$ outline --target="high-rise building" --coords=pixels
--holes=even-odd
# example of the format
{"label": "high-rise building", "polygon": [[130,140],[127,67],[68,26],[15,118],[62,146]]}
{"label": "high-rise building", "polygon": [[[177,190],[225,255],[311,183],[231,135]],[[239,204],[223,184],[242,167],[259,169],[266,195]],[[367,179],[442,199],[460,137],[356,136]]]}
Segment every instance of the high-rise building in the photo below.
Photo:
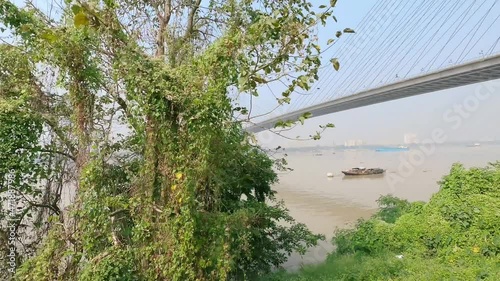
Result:
{"label": "high-rise building", "polygon": [[408,133],[404,135],[404,144],[417,144],[418,142],[417,135],[413,133]]}
{"label": "high-rise building", "polygon": [[362,140],[356,139],[358,140],[346,140],[344,144],[345,147],[353,147],[360,146],[364,144],[364,141]]}

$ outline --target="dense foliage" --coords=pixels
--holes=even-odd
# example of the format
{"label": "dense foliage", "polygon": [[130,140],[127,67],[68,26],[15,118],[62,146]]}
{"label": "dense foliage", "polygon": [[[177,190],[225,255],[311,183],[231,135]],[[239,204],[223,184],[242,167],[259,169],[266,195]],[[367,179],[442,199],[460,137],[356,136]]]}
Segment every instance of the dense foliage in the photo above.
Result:
{"label": "dense foliage", "polygon": [[[279,1],[123,0],[56,1],[39,6],[28,0],[23,8],[8,0],[0,0],[0,31],[8,33],[0,45],[0,186],[2,204],[0,237],[3,252],[15,252],[15,266],[2,259],[1,280],[12,278],[9,269],[17,268],[17,280],[208,280],[247,279],[267,271],[283,262],[288,254],[314,244],[319,237],[310,233],[304,225],[295,223],[281,203],[275,201],[271,187],[276,180],[272,160],[249,141],[249,137],[242,129],[242,121],[251,122],[251,109],[238,106],[234,96],[245,95],[257,96],[260,88],[276,80],[286,85],[281,97],[276,97],[277,104],[290,103],[290,94],[298,88],[307,90],[318,77],[321,49],[315,33],[318,25],[334,20],[332,10],[337,1],[316,7],[304,0]],[[10,237],[16,238],[9,249],[4,242]],[[286,126],[295,121],[287,120],[277,125]],[[307,114],[295,122],[302,122],[311,115]],[[7,206],[19,210],[9,214]],[[334,58],[333,65],[338,70],[339,62]]]}
{"label": "dense foliage", "polygon": [[381,209],[372,219],[359,221],[355,229],[339,230],[333,241],[337,248],[336,252],[331,254],[325,264],[317,267],[307,268],[299,274],[292,275],[280,273],[265,280],[487,280],[500,280],[500,162],[485,168],[466,169],[461,165],[457,164],[452,167],[450,174],[444,177],[440,183],[441,189],[427,203],[419,202],[410,203],[393,197],[384,197],[380,199]]}

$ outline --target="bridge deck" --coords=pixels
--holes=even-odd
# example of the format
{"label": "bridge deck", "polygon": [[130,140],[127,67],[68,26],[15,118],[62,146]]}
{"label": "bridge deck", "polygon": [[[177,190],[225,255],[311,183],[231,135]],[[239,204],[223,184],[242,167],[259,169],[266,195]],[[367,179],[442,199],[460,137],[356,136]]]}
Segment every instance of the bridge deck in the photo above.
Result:
{"label": "bridge deck", "polygon": [[260,123],[247,127],[246,130],[250,132],[258,132],[272,128],[280,120],[295,120],[304,113],[309,112],[315,117],[383,102],[448,89],[491,80],[500,79],[500,55],[494,56],[474,61],[464,64],[447,68],[426,74],[368,90],[352,95],[305,108],[266,120]]}

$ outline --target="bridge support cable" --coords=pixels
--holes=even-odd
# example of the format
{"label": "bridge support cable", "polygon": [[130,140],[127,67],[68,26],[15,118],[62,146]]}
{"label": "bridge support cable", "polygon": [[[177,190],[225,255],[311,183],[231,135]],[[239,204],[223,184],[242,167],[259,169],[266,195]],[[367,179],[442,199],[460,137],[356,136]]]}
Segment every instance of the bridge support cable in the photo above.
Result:
{"label": "bridge support cable", "polygon": [[[451,41],[456,38],[460,39],[455,35],[464,33],[459,31],[465,28],[468,24],[474,17],[478,11],[480,11],[483,6],[488,2],[488,0],[484,0],[474,11],[471,15],[467,14],[457,26],[455,30],[452,34],[447,42],[436,56],[432,59],[432,63],[428,66],[426,66],[426,69],[433,69],[434,64],[436,63],[440,56],[442,51],[446,48]],[[453,54],[462,44],[466,39],[465,35],[461,41],[457,43],[455,49],[447,54],[448,55],[442,62],[439,66],[439,68],[443,67],[445,63],[447,63],[450,58]],[[472,4],[474,6],[476,2],[475,0]],[[459,62],[457,60],[455,63]],[[453,61],[450,62],[453,63]]]}
{"label": "bridge support cable", "polygon": [[[418,0],[412,1],[382,0],[373,5],[355,28],[356,34],[339,38],[327,52],[339,51],[333,55],[341,61],[341,68],[338,72],[328,63],[320,68],[320,78],[312,84],[310,90],[292,93],[292,104],[283,106],[281,114],[285,119],[298,117],[307,110],[313,110],[321,115],[336,110],[361,106],[375,103],[357,101],[361,94],[398,86],[422,77],[433,77],[442,71],[447,74],[459,69],[467,72],[458,76],[451,76],[450,80],[432,80],[426,89],[436,89],[443,85],[448,86],[464,85],[473,81],[485,81],[493,79],[498,71],[494,66],[477,71],[466,67],[488,64],[499,60],[497,53],[500,43],[500,38],[496,29],[500,20],[500,5],[498,0],[464,0],[448,1]],[[259,123],[268,127],[268,123],[281,117],[277,116]],[[347,99],[350,104],[341,106],[337,103],[346,104]],[[363,100],[371,100],[371,97],[364,97]],[[497,71],[490,75],[486,71]],[[401,97],[390,96],[392,100]],[[473,75],[483,76],[478,78]],[[452,79],[463,79],[458,81]]]}
{"label": "bridge support cable", "polygon": [[[323,89],[325,83],[327,83],[335,74],[332,69],[331,65],[328,64],[325,69],[326,75],[320,75],[320,81],[313,85],[311,95],[303,96],[294,103],[292,103],[291,110],[300,108],[308,103],[312,96],[316,96],[320,93],[314,90],[317,89]],[[359,34],[375,24],[372,18],[373,16],[381,13],[385,10],[392,0],[382,0],[372,7],[368,13],[362,20],[360,24],[355,27],[355,31]],[[347,39],[343,42],[346,46],[342,45],[338,54],[337,53],[337,57],[341,58],[347,56],[351,54],[351,50],[357,45],[360,40],[362,40],[362,36],[354,36],[347,36]]]}
{"label": "bridge support cable", "polygon": [[[491,26],[495,23],[498,18],[498,15],[497,18],[492,23],[484,32],[482,36],[480,38],[476,39],[476,43],[465,53],[468,47],[474,39],[476,34],[478,34],[479,33],[475,32],[474,31],[473,36],[470,36],[470,31],[467,35],[467,37],[471,37],[470,38],[467,44],[462,51],[458,58],[459,62],[466,57],[477,44],[482,37],[490,30]],[[488,10],[487,12],[473,29],[478,30],[480,29],[487,17],[498,2],[496,0]],[[461,56],[464,55],[463,57]]]}
{"label": "bridge support cable", "polygon": [[[401,24],[406,31],[402,35],[403,37],[400,41],[400,46],[394,48],[394,42],[384,49],[382,46],[378,51],[380,55],[378,56],[383,64],[378,64],[374,62],[370,63],[374,67],[369,68],[369,64],[366,64],[360,68],[368,68],[370,72],[379,74],[387,72],[391,75],[394,70],[388,71],[386,69],[393,65],[396,67],[400,64],[394,64],[394,59],[401,50],[407,50],[405,57],[411,52],[414,46],[401,48],[401,45],[406,44],[411,44],[419,39],[419,37],[413,35],[416,33],[421,34],[438,14],[442,11],[448,1],[436,2],[430,1],[428,6],[416,8],[418,12],[423,12],[418,14],[419,18],[413,23],[413,17],[409,20],[408,20],[406,25]],[[353,87],[355,79],[351,79],[349,83],[344,86],[347,89],[349,89],[355,92],[359,91],[357,87]],[[360,80],[365,81],[371,77],[367,75],[360,75]],[[417,24],[422,21],[427,24],[424,26]],[[384,65],[384,68],[376,68],[381,65]],[[376,75],[372,81],[376,80],[378,75]],[[395,34],[396,39],[399,34]],[[410,38],[415,40],[407,40]],[[434,4],[438,4],[435,7]],[[430,16],[431,20],[428,20]],[[409,26],[411,28],[405,28]],[[419,29],[421,30],[415,33]],[[381,58],[386,58],[385,60]],[[403,21],[404,17],[402,17]]]}
{"label": "bridge support cable", "polygon": [[[347,66],[344,72],[339,74],[338,80],[338,84],[333,83],[331,87],[330,86],[326,87],[326,91],[333,88],[341,90],[343,93],[340,97],[344,96],[346,92],[342,90],[350,89],[345,85],[358,77],[360,78],[364,75],[369,75],[370,71],[370,67],[377,63],[377,59],[384,60],[377,56],[378,45],[381,48],[387,48],[386,44],[388,43],[387,37],[383,35],[388,34],[391,36],[401,32],[403,18],[409,14],[416,2],[412,1],[400,1],[398,4],[404,3],[400,10],[398,5],[396,9],[389,13],[389,20],[380,27],[379,28],[380,35],[376,36],[372,35],[375,39],[367,47],[362,49],[362,55],[353,59],[353,62],[347,57],[345,63]],[[326,94],[325,97],[322,101],[331,100]],[[403,11],[406,11],[403,17],[401,16]],[[356,49],[360,50],[361,46]],[[390,24],[392,23],[400,23],[398,24]],[[412,6],[408,7],[409,3]],[[388,28],[385,28],[386,24]]]}
{"label": "bridge support cable", "polygon": [[411,65],[412,61],[409,60],[409,56],[420,51],[417,45],[425,41],[421,39],[435,27],[435,24],[429,28],[430,23],[436,23],[436,17],[444,10],[445,6],[433,6],[428,9],[432,12],[425,15],[418,20],[405,36],[395,50],[391,55],[394,59],[393,63],[383,72],[379,72],[373,81],[380,79],[382,85],[383,84],[390,83],[397,79],[401,79],[402,73],[407,64]]}
{"label": "bridge support cable", "polygon": [[345,81],[348,73],[354,72],[354,64],[359,61],[360,58],[359,53],[365,53],[366,48],[372,46],[374,42],[373,37],[377,40],[383,36],[384,32],[384,27],[390,23],[393,16],[403,2],[407,4],[410,2],[401,1],[395,5],[393,0],[391,0],[383,11],[372,19],[372,24],[365,28],[361,28],[353,37],[359,36],[361,39],[358,44],[353,44],[353,46],[349,46],[350,51],[345,55],[341,55],[337,56],[343,65],[341,67],[341,71],[337,72],[330,67],[330,71],[334,77],[333,79],[326,79],[327,82],[321,89],[306,105],[314,104],[322,97],[328,97],[330,93],[334,90],[334,96],[330,96],[330,99],[342,97],[343,93],[340,91],[342,88],[332,86],[332,82]]}

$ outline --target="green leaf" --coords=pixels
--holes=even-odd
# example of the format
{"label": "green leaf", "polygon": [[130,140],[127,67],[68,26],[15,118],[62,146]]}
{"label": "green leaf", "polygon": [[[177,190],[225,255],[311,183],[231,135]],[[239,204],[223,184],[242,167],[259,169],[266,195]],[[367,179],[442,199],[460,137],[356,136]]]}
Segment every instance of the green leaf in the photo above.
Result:
{"label": "green leaf", "polygon": [[330,39],[327,41],[327,45],[329,45],[333,43],[334,41],[334,39]]}
{"label": "green leaf", "polygon": [[286,98],[278,99],[278,103],[281,105],[284,103],[290,104],[291,98],[288,97],[284,97]]}
{"label": "green leaf", "polygon": [[322,9],[326,8],[326,5],[320,5],[319,8]]}
{"label": "green leaf", "polygon": [[305,90],[309,90],[310,86],[309,88],[308,80],[307,76],[302,75],[300,76],[299,76],[296,82],[299,87]]}
{"label": "green leaf", "polygon": [[355,33],[355,31],[354,30],[349,28],[345,28],[344,31],[344,33]]}
{"label": "green leaf", "polygon": [[300,119],[298,119],[301,124],[304,125],[305,121],[306,117],[305,119],[302,115],[301,117],[298,118]]}
{"label": "green leaf", "polygon": [[248,80],[247,76],[240,76],[238,79],[239,90],[241,91],[245,90],[245,87]]}
{"label": "green leaf", "polygon": [[30,24],[22,24],[20,27],[21,32],[25,32],[23,33],[30,32],[32,29],[32,25]]}
{"label": "green leaf", "polygon": [[105,3],[107,7],[113,8],[117,7],[117,3],[116,5],[115,1],[111,0],[104,0],[104,4]]}
{"label": "green leaf", "polygon": [[78,5],[73,5],[72,4],[71,9],[74,15],[76,15],[82,10],[80,6]]}
{"label": "green leaf", "polygon": [[41,38],[44,39],[50,43],[52,43],[56,41],[57,40],[57,36],[53,33],[49,31],[47,32],[45,32],[40,35]]}
{"label": "green leaf", "polygon": [[330,0],[330,5],[331,7],[335,7],[337,2],[337,0]]}
{"label": "green leaf", "polygon": [[317,52],[321,52],[321,47],[319,45],[312,43],[311,45],[315,48]]}
{"label": "green leaf", "polygon": [[337,22],[337,20],[336,16],[332,15],[333,20],[336,22]]}
{"label": "green leaf", "polygon": [[339,38],[342,34],[342,32],[341,31],[337,31],[336,33],[336,37]]}
{"label": "green leaf", "polygon": [[301,116],[304,117],[306,119],[311,118],[313,116],[312,113],[308,112],[305,113]]}
{"label": "green leaf", "polygon": [[338,71],[340,67],[340,66],[339,62],[337,58],[332,58],[330,61],[332,64],[335,70]]}
{"label": "green leaf", "polygon": [[256,76],[252,79],[255,81],[259,83],[267,83],[267,81],[263,78],[259,76]]}
{"label": "green leaf", "polygon": [[88,26],[89,24],[89,20],[86,14],[81,11],[74,16],[74,23],[75,27]]}
{"label": "green leaf", "polygon": [[329,123],[324,126],[327,128],[333,128],[336,126],[332,123]]}

